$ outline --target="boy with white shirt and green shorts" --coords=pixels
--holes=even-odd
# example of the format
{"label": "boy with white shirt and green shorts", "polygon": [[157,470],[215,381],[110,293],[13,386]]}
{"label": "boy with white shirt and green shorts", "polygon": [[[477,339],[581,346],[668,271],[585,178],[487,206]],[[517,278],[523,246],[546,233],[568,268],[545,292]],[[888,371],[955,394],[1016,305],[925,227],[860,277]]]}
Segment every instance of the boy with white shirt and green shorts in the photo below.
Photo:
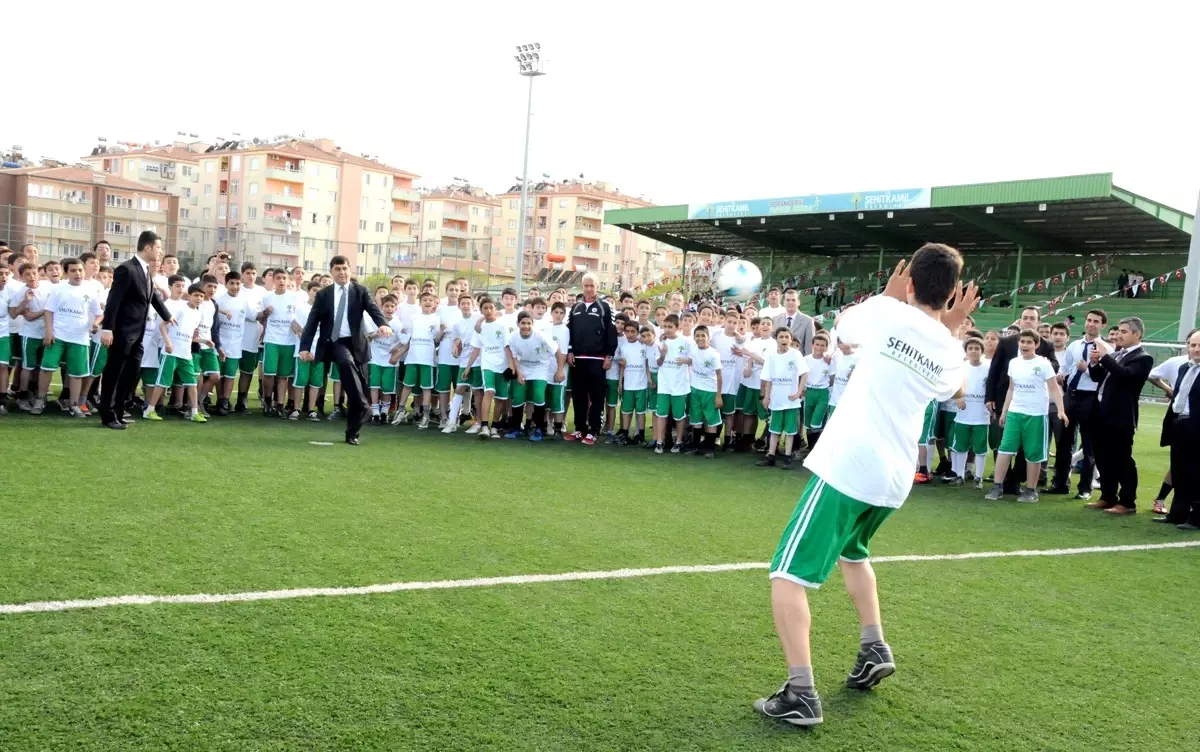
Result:
{"label": "boy with white shirt and green shorts", "polygon": [[896,670],[890,647],[884,642],[875,577],[869,561],[869,544],[873,535],[912,490],[915,443],[928,402],[956,397],[963,384],[962,347],[953,334],[978,301],[974,284],[961,288],[962,257],[953,247],[929,243],[916,252],[910,263],[900,262],[882,294],[842,313],[837,324],[839,339],[859,345],[857,366],[838,410],[826,425],[822,439],[804,461],[812,476],[783,533],[770,568],[773,615],[788,668],[788,680],[777,693],[754,703],[760,713],[795,725],[810,726],[823,722],[820,700],[814,686],[810,640],[811,620],[807,590],[818,588],[838,564],[860,621],[860,651],[845,685],[852,689],[869,690]]}

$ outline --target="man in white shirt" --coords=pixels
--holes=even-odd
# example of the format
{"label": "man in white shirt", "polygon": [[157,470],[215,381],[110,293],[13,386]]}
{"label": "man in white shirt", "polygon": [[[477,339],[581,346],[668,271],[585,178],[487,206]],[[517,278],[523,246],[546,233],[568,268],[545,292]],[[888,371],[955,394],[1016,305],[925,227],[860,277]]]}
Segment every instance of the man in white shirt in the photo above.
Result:
{"label": "man in white shirt", "polygon": [[959,280],[963,261],[957,250],[940,244],[927,244],[915,253],[910,263],[899,262],[883,294],[843,313],[837,325],[840,339],[859,346],[860,360],[841,406],[828,423],[821,440],[804,461],[813,474],[783,534],[770,568],[772,608],[788,669],[788,680],[777,693],[754,704],[762,714],[796,725],[809,726],[823,722],[820,700],[814,688],[809,635],[811,619],[806,589],[818,587],[838,564],[859,616],[861,630],[859,657],[846,682],[849,688],[868,690],[895,671],[894,658],[883,638],[875,576],[869,562],[869,540],[889,515],[903,504],[912,487],[916,448],[915,444],[928,403],[959,396],[964,378],[962,347],[953,334],[978,301],[974,283],[962,290]]}
{"label": "man in white shirt", "polygon": [[1051,487],[1046,493],[1061,495],[1070,493],[1070,476],[1072,453],[1077,430],[1080,436],[1082,455],[1077,497],[1082,500],[1089,500],[1095,467],[1094,440],[1097,385],[1089,373],[1090,357],[1107,322],[1107,313],[1101,309],[1094,309],[1087,312],[1084,323],[1084,337],[1068,345],[1060,363],[1058,379],[1063,391],[1064,407],[1071,420],[1059,430],[1055,440],[1057,449]]}
{"label": "man in white shirt", "polygon": [[1200,530],[1200,412],[1200,329],[1193,329],[1186,339],[1187,361],[1179,367],[1179,375],[1174,382],[1173,394],[1163,428],[1163,443],[1170,445],[1170,473],[1174,486],[1175,497],[1167,514],[1153,519],[1156,523],[1174,523],[1179,530],[1192,532]]}

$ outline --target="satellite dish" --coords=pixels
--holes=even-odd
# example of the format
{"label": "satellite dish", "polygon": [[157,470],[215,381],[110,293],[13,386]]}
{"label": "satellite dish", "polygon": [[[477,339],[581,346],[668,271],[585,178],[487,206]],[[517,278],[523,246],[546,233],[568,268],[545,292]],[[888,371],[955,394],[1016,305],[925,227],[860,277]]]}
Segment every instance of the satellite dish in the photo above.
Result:
{"label": "satellite dish", "polygon": [[253,137],[252,143],[255,145],[259,145],[261,142],[259,138],[255,137],[254,139]]}

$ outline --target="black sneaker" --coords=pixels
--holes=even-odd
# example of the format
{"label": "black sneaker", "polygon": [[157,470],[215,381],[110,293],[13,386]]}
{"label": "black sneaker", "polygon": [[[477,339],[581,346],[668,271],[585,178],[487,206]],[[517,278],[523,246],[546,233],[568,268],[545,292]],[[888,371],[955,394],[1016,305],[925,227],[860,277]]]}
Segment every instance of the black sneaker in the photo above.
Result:
{"label": "black sneaker", "polygon": [[776,460],[775,455],[767,454],[763,459],[758,461],[756,465],[760,467],[776,467]]}
{"label": "black sneaker", "polygon": [[878,642],[860,647],[856,662],[846,680],[846,686],[851,689],[870,690],[884,679],[895,672],[895,665],[893,656],[889,646],[883,642]]}
{"label": "black sneaker", "polygon": [[782,460],[779,468],[786,470],[793,470],[793,459],[792,455],[785,455]]}
{"label": "black sneaker", "polygon": [[757,711],[768,717],[780,720],[796,726],[813,726],[823,722],[823,717],[820,699],[816,692],[793,692],[786,683],[779,691],[770,697],[756,700],[754,706]]}
{"label": "black sneaker", "polygon": [[236,402],[233,412],[237,414],[244,414],[248,412],[247,405],[243,402]]}

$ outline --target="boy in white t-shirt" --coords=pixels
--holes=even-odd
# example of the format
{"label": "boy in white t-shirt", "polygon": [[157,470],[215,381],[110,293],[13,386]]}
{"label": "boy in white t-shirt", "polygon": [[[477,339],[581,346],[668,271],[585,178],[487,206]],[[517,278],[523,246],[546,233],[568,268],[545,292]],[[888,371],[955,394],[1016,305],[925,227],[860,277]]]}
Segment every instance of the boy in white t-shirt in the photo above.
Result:
{"label": "boy in white t-shirt", "polygon": [[[160,338],[163,343],[163,352],[154,386],[150,391],[143,416],[146,420],[155,421],[163,420],[152,408],[162,397],[166,389],[172,386],[177,377],[190,406],[190,421],[203,424],[208,421],[199,411],[197,392],[197,378],[194,370],[191,346],[197,339],[201,319],[200,306],[205,296],[202,285],[194,284],[188,288],[186,306],[173,305],[170,309],[175,317],[176,323],[170,325],[162,320],[158,321]],[[171,278],[173,289],[176,285],[176,275]]]}
{"label": "boy in white t-shirt", "polygon": [[[483,318],[475,323],[471,353],[460,377],[469,379],[474,369],[479,368],[483,393],[477,425],[467,430],[467,434],[478,434],[480,439],[492,438],[497,439],[503,437],[498,426],[505,414],[510,388],[505,372],[510,366],[507,348],[508,342],[508,325],[499,319],[494,301],[485,295],[478,303]],[[489,417],[493,425],[489,426]]]}
{"label": "boy in white t-shirt", "polygon": [[[442,432],[446,434],[454,433],[458,429],[460,412],[465,401],[470,411],[473,391],[474,413],[478,419],[479,407],[483,395],[481,374],[477,369],[469,378],[464,372],[464,368],[469,360],[472,349],[471,343],[474,336],[474,327],[479,314],[474,312],[473,299],[468,295],[459,295],[457,302],[459,317],[443,336],[443,344],[450,340],[455,372],[455,394],[450,403],[448,414],[445,419]],[[476,426],[472,426],[476,434],[479,430]]]}
{"label": "boy in white t-shirt", "polygon": [[7,289],[11,274],[10,267],[0,264],[0,307],[4,308],[0,312],[0,415],[6,415],[9,384],[9,367],[12,359],[10,330],[10,318],[7,311]]}
{"label": "boy in white t-shirt", "polygon": [[517,315],[518,332],[508,340],[508,354],[515,377],[512,386],[512,404],[513,422],[505,435],[505,439],[517,439],[523,435],[518,425],[523,411],[526,415],[525,432],[531,442],[540,442],[545,437],[541,427],[545,424],[546,382],[552,369],[557,367],[556,351],[558,345],[543,332],[537,329],[533,315],[523,311]]}
{"label": "boy in white t-shirt", "polygon": [[[13,289],[8,300],[10,316],[18,320],[21,337],[20,360],[22,367],[17,377],[17,392],[28,396],[17,403],[22,411],[31,411],[33,403],[31,388],[31,375],[38,372],[45,333],[45,324],[43,316],[45,302],[52,288],[48,281],[40,279],[38,267],[31,263],[24,263],[19,268],[22,285]],[[32,386],[36,388],[37,382],[34,378]]]}
{"label": "boy in white t-shirt", "polygon": [[264,295],[258,319],[264,327],[262,365],[263,415],[287,417],[283,411],[286,404],[288,381],[291,377],[296,357],[296,346],[298,339],[292,329],[293,316],[297,302],[295,292],[289,290],[290,279],[286,274],[276,273],[273,278],[274,292]]}
{"label": "boy in white t-shirt", "polygon": [[[304,361],[297,357],[294,365],[291,398],[293,410],[289,415],[289,419],[298,420],[301,414],[306,414],[309,422],[318,422],[318,394],[325,382],[325,364],[316,360]],[[293,318],[293,330],[298,337],[302,336],[317,293],[320,289],[320,282],[311,281],[302,284],[305,298],[296,297],[298,301]],[[313,341],[319,340],[319,325]]]}
{"label": "boy in white t-shirt", "polygon": [[829,337],[823,330],[812,335],[812,353],[805,357],[807,375],[803,411],[803,427],[806,433],[809,450],[816,446],[827,421],[830,407],[830,392],[835,379],[835,371],[832,354],[828,353]]}
{"label": "boy in white t-shirt", "polygon": [[[235,383],[238,379],[247,329],[257,333],[257,309],[254,301],[244,294],[242,276],[232,271],[226,274],[224,292],[219,292],[214,298],[220,320],[221,343],[219,355],[221,359],[221,373],[217,411],[218,415],[227,415],[232,411],[230,400]],[[257,361],[257,342],[253,355]]]}
{"label": "boy in white t-shirt", "polygon": [[1031,503],[1039,501],[1038,484],[1042,464],[1048,457],[1049,435],[1049,405],[1052,400],[1065,427],[1070,423],[1063,406],[1061,387],[1057,380],[1057,374],[1049,360],[1035,353],[1041,339],[1035,330],[1025,329],[1018,336],[1019,357],[1009,361],[1008,372],[1010,383],[999,420],[1003,431],[994,473],[995,479],[993,487],[984,498],[988,500],[1000,500],[1003,495],[1003,483],[1013,457],[1023,449],[1027,461],[1026,488],[1017,496],[1020,502]]}
{"label": "boy in white t-shirt", "polygon": [[210,395],[220,380],[220,363],[217,342],[223,332],[217,319],[217,306],[213,297],[219,289],[216,276],[211,274],[202,274],[200,284],[204,290],[205,298],[200,305],[201,319],[198,329],[197,340],[198,346],[193,355],[193,364],[198,380],[198,395],[201,412],[208,416],[206,407],[210,406]]}
{"label": "boy in white t-shirt", "polygon": [[90,374],[88,347],[91,333],[103,315],[100,298],[94,286],[83,284],[85,267],[78,259],[70,258],[61,263],[67,274],[67,282],[54,286],[46,301],[43,317],[45,323],[44,348],[36,396],[33,402],[31,414],[40,414],[44,408],[51,378],[62,362],[66,363],[69,400],[68,411],[72,417],[87,417],[80,407],[82,380]]}
{"label": "boy in white t-shirt", "polygon": [[688,452],[708,458],[714,458],[717,432],[723,424],[720,408],[722,404],[722,363],[721,354],[711,346],[709,330],[706,325],[698,325],[693,332],[693,343],[688,356],[691,388],[688,407],[688,414],[693,434]]}
{"label": "boy in white t-shirt", "polygon": [[630,430],[636,421],[637,433],[632,439],[637,444],[644,442],[645,426],[648,392],[647,352],[645,347],[639,339],[638,323],[628,320],[623,326],[623,338],[618,343],[614,361],[618,367],[619,386],[621,410],[621,427],[616,437],[618,445],[627,445],[631,441]]}
{"label": "boy in white t-shirt", "polygon": [[975,489],[982,489],[985,465],[988,451],[988,439],[991,419],[986,406],[986,384],[990,365],[983,359],[984,343],[982,339],[971,337],[964,344],[967,362],[963,393],[958,400],[950,442],[951,460],[953,475],[945,481],[957,486],[965,483],[968,454],[975,453],[974,469]]}
{"label": "boy in white t-shirt", "polygon": [[720,409],[723,420],[725,435],[723,446],[724,451],[731,452],[735,450],[737,443],[737,421],[738,394],[740,389],[744,364],[742,349],[746,339],[737,332],[741,319],[741,314],[731,307],[724,315],[724,328],[713,333],[711,337],[711,345],[720,353],[722,361],[722,403]]}
{"label": "boy in white t-shirt", "polygon": [[549,436],[564,435],[566,412],[569,399],[569,387],[566,363],[570,344],[570,331],[565,322],[567,307],[561,300],[553,303],[550,310],[551,324],[548,333],[557,345],[556,366],[547,385],[547,399],[550,415]]}
{"label": "boy in white t-shirt", "polygon": [[435,383],[435,363],[437,348],[446,329],[440,316],[435,312],[438,299],[435,293],[427,291],[419,295],[420,310],[405,327],[410,338],[405,358],[403,385],[393,424],[401,424],[407,420],[405,409],[410,395],[419,387],[422,395],[420,408],[415,411],[421,416],[418,428],[428,429],[432,400],[432,393]]}
{"label": "boy in white t-shirt", "polygon": [[[411,334],[400,319],[396,297],[389,293],[381,297],[380,308],[392,333],[389,337],[382,337],[369,317],[363,317],[370,343],[370,353],[368,385],[371,409],[370,422],[379,426],[387,422],[392,400],[397,392],[398,384],[399,364],[404,357]],[[403,411],[403,405],[397,403],[397,415]]]}
{"label": "boy in white t-shirt", "polygon": [[761,372],[761,400],[770,413],[768,430],[769,440],[767,455],[756,464],[761,467],[776,467],[776,451],[782,435],[784,444],[783,451],[782,469],[791,470],[793,461],[793,441],[800,429],[802,405],[808,375],[806,358],[798,348],[792,347],[794,339],[789,328],[781,326],[775,330],[776,351],[769,356]]}
{"label": "boy in white t-shirt", "polygon": [[767,412],[761,400],[761,370],[770,353],[776,346],[773,337],[774,326],[771,319],[763,317],[752,317],[750,327],[753,335],[742,347],[745,360],[739,392],[737,411],[741,413],[741,448],[748,451],[755,443],[759,421],[767,419]]}
{"label": "boy in white t-shirt", "polygon": [[255,318],[253,322],[247,322],[243,327],[241,351],[237,366],[240,375],[238,381],[238,393],[233,411],[239,413],[247,412],[247,396],[254,375],[262,359],[262,327],[257,318],[262,310],[262,304],[267,292],[267,287],[256,284],[258,271],[252,262],[244,262],[241,266],[241,284],[238,296],[243,299],[245,307]]}
{"label": "boy in white t-shirt", "polygon": [[891,650],[884,640],[875,577],[869,561],[869,541],[891,513],[903,504],[913,485],[914,443],[927,403],[957,395],[963,383],[962,348],[953,333],[978,301],[975,285],[960,288],[961,254],[948,246],[928,243],[915,253],[910,264],[899,262],[883,293],[842,313],[837,324],[839,339],[859,345],[859,362],[838,410],[826,426],[822,439],[804,461],[812,476],[785,529],[770,568],[772,607],[788,670],[788,680],[778,692],[753,704],[763,715],[807,727],[823,722],[820,700],[814,686],[810,642],[810,612],[806,589],[818,587],[838,565],[860,621],[860,651],[845,685],[853,689],[869,690],[896,670]]}
{"label": "boy in white t-shirt", "polygon": [[663,333],[658,345],[658,353],[650,353],[649,357],[655,357],[658,365],[657,385],[658,383],[655,423],[655,454],[663,454],[667,431],[668,420],[675,420],[676,437],[670,451],[677,454],[681,452],[688,421],[687,403],[691,392],[690,376],[688,366],[690,359],[691,343],[681,335],[678,329],[680,318],[670,313],[664,320]]}
{"label": "boy in white t-shirt", "polygon": [[451,393],[456,390],[459,362],[454,353],[454,344],[453,327],[464,318],[458,308],[458,284],[452,281],[445,285],[446,298],[439,303],[436,311],[442,327],[443,335],[438,346],[436,361],[436,369],[435,390],[437,397],[440,419],[439,428],[444,430],[447,426]]}

